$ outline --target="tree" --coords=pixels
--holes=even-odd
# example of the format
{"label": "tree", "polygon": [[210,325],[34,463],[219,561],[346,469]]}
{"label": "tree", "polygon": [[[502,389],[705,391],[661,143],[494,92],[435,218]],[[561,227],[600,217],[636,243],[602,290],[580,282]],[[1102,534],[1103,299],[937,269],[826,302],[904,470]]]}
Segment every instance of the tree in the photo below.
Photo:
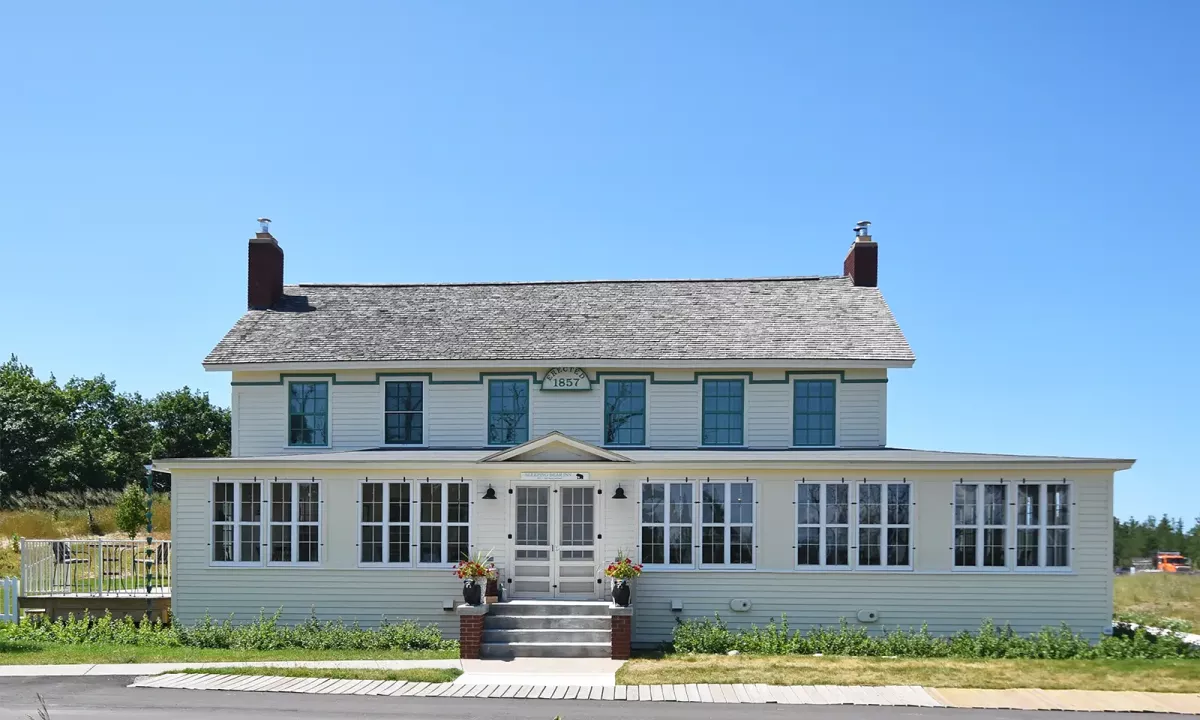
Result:
{"label": "tree", "polygon": [[75,434],[67,465],[69,489],[114,489],[142,479],[145,473],[144,466],[149,461],[153,432],[148,417],[146,404],[138,394],[119,394],[115,384],[101,375],[91,379],[74,378],[63,387],[62,392],[71,408],[70,415]]}
{"label": "tree", "polygon": [[117,503],[115,511],[115,521],[119,530],[133,540],[137,534],[145,525],[148,508],[144,490],[135,482],[130,482],[125,487]]}
{"label": "tree", "polygon": [[5,501],[14,493],[42,493],[59,488],[74,432],[69,422],[69,406],[53,378],[47,381],[38,380],[29,366],[21,365],[15,355],[0,367],[0,501]]}
{"label": "tree", "polygon": [[154,436],[151,451],[154,458],[192,457],[216,457],[227,456],[230,450],[231,422],[230,411],[212,404],[207,393],[192,390],[186,386],[179,390],[159,393],[149,404],[149,416],[154,428]]}

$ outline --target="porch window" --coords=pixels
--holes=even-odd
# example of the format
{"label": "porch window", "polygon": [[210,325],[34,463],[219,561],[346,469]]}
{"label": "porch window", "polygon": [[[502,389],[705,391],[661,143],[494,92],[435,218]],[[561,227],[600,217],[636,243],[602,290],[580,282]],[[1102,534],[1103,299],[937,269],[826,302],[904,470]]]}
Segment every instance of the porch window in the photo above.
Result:
{"label": "porch window", "polygon": [[694,567],[693,542],[694,520],[694,484],[689,482],[643,483],[641,490],[641,560],[643,564],[673,567]]}
{"label": "porch window", "polygon": [[850,568],[850,485],[843,483],[808,483],[802,482],[797,484],[797,566],[804,568],[823,567],[832,568]]}
{"label": "porch window", "polygon": [[901,483],[861,483],[858,488],[858,567],[877,567],[906,568],[911,565],[910,551],[911,517],[911,486]]}
{"label": "porch window", "polygon": [[1003,484],[959,484],[955,486],[954,507],[954,567],[959,568],[969,568],[1002,569],[1007,567],[1007,542],[1008,520],[1007,486]]}
{"label": "porch window", "polygon": [[261,564],[262,487],[257,481],[219,481],[212,484],[211,549],[211,561],[215,564],[250,563]]}
{"label": "porch window", "polygon": [[1062,483],[1039,484],[1030,483],[1017,486],[1016,522],[1016,564],[1018,568],[1070,568],[1070,496],[1069,485]]}
{"label": "porch window", "polygon": [[702,566],[754,566],[754,485],[749,482],[706,482],[701,484],[701,556],[700,561]]}
{"label": "porch window", "polygon": [[744,394],[743,379],[733,380],[704,380],[702,386],[702,445],[743,445],[743,426]]}
{"label": "porch window", "polygon": [[529,380],[490,380],[488,398],[488,445],[516,445],[529,441]]}
{"label": "porch window", "polygon": [[407,565],[411,563],[412,525],[411,520],[411,485],[407,482],[362,482],[360,486],[360,564]]}
{"label": "porch window", "polygon": [[420,483],[418,500],[419,506],[419,551],[418,562],[423,565],[444,565],[456,563],[470,556],[470,483],[454,481],[431,481]]}
{"label": "porch window", "polygon": [[835,444],[835,385],[833,380],[796,380],[793,387],[793,446],[831,446]]}
{"label": "porch window", "polygon": [[607,380],[605,384],[605,445],[629,445],[640,446],[645,444],[646,380]]}
{"label": "porch window", "polygon": [[289,399],[288,442],[290,446],[328,446],[328,382],[288,382]]}
{"label": "porch window", "polygon": [[270,485],[269,535],[270,543],[269,563],[274,564],[319,564],[321,557],[321,507],[320,484],[315,481],[272,481]]}
{"label": "porch window", "polygon": [[384,419],[385,427],[384,444],[415,445],[423,444],[423,394],[424,384],[420,381],[390,381],[385,383],[385,405]]}

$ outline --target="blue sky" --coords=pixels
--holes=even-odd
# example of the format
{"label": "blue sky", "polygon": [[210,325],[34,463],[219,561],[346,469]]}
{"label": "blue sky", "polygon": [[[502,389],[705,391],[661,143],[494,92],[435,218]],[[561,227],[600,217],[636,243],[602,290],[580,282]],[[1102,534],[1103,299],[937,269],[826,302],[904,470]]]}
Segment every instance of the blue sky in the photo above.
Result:
{"label": "blue sky", "polygon": [[264,213],[286,251],[288,281],[369,282],[839,274],[855,220],[870,219],[881,248],[881,286],[919,358],[914,369],[893,372],[889,400],[891,444],[927,448],[1136,457],[1139,465],[1117,477],[1117,513],[1200,515],[1195,461],[1198,392],[1195,263],[1200,59],[1190,50],[1200,14],[1196,3],[1040,2],[1015,2],[287,3],[44,4],[10,5],[0,29],[0,261],[0,354],[16,353],[43,375],[107,374],[124,389],[149,393],[188,384],[228,402],[228,376],[203,372],[199,361],[245,308],[245,242]]}

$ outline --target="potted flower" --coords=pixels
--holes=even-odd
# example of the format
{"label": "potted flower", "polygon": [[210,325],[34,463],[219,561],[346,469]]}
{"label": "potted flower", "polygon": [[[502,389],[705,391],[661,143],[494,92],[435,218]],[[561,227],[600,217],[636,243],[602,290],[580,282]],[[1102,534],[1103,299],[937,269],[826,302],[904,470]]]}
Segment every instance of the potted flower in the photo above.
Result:
{"label": "potted flower", "polygon": [[457,577],[464,582],[463,594],[464,600],[468,605],[481,605],[483,588],[479,583],[480,578],[485,581],[497,578],[497,572],[489,557],[489,553],[477,552],[474,556],[468,557],[458,563],[454,571]]}
{"label": "potted flower", "polygon": [[634,563],[623,551],[618,551],[617,558],[609,564],[605,571],[606,576],[613,579],[612,598],[615,604],[624,607],[629,606],[631,601],[631,590],[629,581],[639,576],[642,572],[642,565]]}

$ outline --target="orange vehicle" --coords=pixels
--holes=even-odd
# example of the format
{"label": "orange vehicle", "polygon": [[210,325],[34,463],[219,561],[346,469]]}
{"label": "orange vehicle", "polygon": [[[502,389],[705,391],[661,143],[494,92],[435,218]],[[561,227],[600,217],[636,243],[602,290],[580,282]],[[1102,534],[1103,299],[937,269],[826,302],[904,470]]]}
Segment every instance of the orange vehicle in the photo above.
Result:
{"label": "orange vehicle", "polygon": [[1163,572],[1173,573],[1180,572],[1190,572],[1192,568],[1189,560],[1177,551],[1159,551],[1155,557],[1155,568]]}

